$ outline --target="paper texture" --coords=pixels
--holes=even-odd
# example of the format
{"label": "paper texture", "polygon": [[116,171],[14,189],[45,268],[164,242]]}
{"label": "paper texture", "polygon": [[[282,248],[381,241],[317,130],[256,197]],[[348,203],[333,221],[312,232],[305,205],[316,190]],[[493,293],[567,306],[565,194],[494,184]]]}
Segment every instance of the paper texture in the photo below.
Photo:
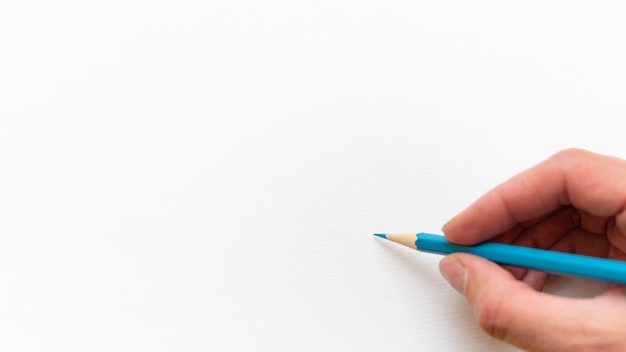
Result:
{"label": "paper texture", "polygon": [[[438,256],[411,251],[371,236],[375,232],[438,231],[445,222],[488,189],[563,148],[576,146],[625,158],[626,142],[619,124],[625,113],[626,49],[622,44],[626,28],[619,4],[574,4],[564,1],[533,1],[524,3],[401,1],[129,1],[83,4],[37,1],[7,3],[0,12],[0,221],[0,349],[11,351],[458,351],[502,352],[514,349],[488,337],[476,326],[470,307],[443,280],[437,270]],[[554,290],[577,293],[559,283]]]}

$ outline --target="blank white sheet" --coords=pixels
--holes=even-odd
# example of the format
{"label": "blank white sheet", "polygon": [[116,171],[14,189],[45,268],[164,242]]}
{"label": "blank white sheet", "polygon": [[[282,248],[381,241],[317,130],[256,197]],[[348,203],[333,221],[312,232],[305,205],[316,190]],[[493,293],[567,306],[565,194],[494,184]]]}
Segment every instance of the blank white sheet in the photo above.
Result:
{"label": "blank white sheet", "polygon": [[[441,278],[437,269],[438,256],[409,251],[371,236],[375,232],[438,231],[445,222],[487,190],[563,148],[578,147],[626,158],[623,121],[626,111],[626,26],[622,2],[512,1],[175,1],[126,0],[101,3],[23,1],[4,5],[0,15],[0,215],[0,349],[14,351],[245,351],[515,351],[512,347],[487,337],[475,324],[470,307]],[[591,283],[557,281],[550,289],[560,294],[583,295],[598,291]]]}

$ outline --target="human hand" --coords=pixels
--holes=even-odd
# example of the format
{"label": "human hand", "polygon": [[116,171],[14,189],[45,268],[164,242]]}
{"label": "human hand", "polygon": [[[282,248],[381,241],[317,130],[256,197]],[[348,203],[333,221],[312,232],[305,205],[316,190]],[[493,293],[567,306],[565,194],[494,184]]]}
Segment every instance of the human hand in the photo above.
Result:
{"label": "human hand", "polygon": [[[443,232],[451,242],[462,244],[475,244],[486,240],[622,260],[626,259],[626,161],[581,150],[572,149],[558,153],[542,163],[516,176],[487,193],[443,226]],[[585,299],[566,298],[540,292],[548,275],[544,273],[516,268],[504,268],[492,262],[472,255],[459,253],[447,256],[440,263],[440,270],[450,284],[467,298],[481,328],[494,337],[531,351],[626,351],[626,287],[614,286],[596,297]]]}

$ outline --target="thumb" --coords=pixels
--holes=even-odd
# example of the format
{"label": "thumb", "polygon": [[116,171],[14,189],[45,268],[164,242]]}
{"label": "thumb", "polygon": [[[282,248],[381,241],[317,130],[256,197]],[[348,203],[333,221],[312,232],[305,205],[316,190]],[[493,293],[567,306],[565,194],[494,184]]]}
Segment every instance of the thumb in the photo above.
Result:
{"label": "thumb", "polygon": [[473,308],[476,319],[481,328],[493,337],[532,351],[555,351],[602,350],[620,347],[625,349],[622,328],[626,323],[626,300],[623,289],[615,289],[592,299],[577,299],[560,297],[536,291],[526,284],[514,278],[510,273],[494,263],[482,258],[467,254],[458,253],[445,257],[440,263],[440,271],[449,283],[464,296]]}

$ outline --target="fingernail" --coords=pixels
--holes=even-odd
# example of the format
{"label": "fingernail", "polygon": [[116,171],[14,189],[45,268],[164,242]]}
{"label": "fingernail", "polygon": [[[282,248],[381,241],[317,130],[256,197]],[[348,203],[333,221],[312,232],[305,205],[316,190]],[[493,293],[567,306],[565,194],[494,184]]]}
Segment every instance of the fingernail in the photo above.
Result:
{"label": "fingernail", "polygon": [[456,290],[462,294],[464,293],[465,279],[466,276],[465,269],[459,261],[453,256],[446,256],[440,261],[439,266],[440,271],[443,276]]}

